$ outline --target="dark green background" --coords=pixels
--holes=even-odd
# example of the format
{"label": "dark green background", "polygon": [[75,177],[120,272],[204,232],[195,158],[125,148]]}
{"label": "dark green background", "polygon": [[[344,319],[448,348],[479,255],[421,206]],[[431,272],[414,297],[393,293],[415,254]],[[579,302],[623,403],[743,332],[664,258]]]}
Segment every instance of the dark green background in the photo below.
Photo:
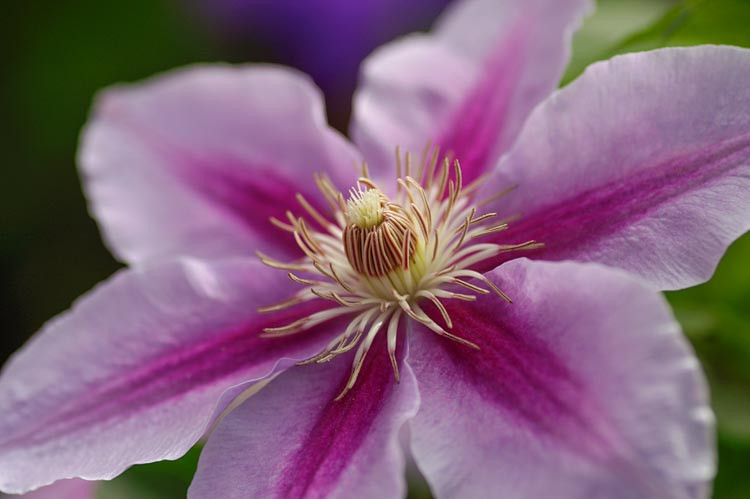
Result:
{"label": "dark green background", "polygon": [[[72,300],[119,267],[101,244],[94,222],[88,217],[74,163],[77,137],[95,90],[115,82],[137,80],[166,69],[197,61],[283,61],[283,55],[267,44],[253,43],[251,35],[239,46],[222,41],[179,1],[133,0],[127,2],[83,0],[5,2],[0,19],[0,40],[4,53],[0,74],[0,144],[3,154],[0,200],[0,311],[3,335],[0,344],[0,359],[5,358],[50,317],[64,310]],[[746,236],[731,247],[710,283],[667,295],[708,373],[719,424],[720,467],[715,486],[715,498],[750,498],[750,354],[750,237]],[[707,0],[689,3],[652,0],[604,0],[576,37],[573,60],[563,82],[572,80],[588,63],[620,53],[672,45],[724,43],[750,47],[750,0]],[[100,497],[181,497],[189,481],[199,453],[195,450],[180,461],[134,467],[119,478],[100,488]],[[422,485],[413,484],[412,497],[428,496]],[[346,123],[346,113],[333,117],[336,124]],[[347,96],[328,96],[339,102]]]}

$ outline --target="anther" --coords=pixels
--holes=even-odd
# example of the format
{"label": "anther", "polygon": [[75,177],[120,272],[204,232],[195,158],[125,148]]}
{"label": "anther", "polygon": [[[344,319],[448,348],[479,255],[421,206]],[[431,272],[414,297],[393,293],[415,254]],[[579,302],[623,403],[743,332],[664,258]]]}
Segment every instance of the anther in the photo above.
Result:
{"label": "anther", "polygon": [[351,197],[347,203],[347,226],[344,230],[342,236],[345,253],[349,262],[357,272],[374,277],[380,277],[400,267],[406,269],[415,251],[415,237],[413,223],[400,206],[390,203],[381,192],[375,189],[364,191],[352,191]]}

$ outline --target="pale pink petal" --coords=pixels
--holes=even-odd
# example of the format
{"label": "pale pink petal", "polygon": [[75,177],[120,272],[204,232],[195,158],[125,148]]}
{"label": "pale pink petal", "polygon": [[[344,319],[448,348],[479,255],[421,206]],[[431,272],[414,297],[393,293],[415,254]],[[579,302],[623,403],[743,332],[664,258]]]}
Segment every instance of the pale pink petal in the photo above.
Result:
{"label": "pale pink petal", "polygon": [[466,180],[472,180],[491,167],[512,142],[531,109],[556,87],[569,56],[571,34],[591,7],[589,0],[467,0],[455,4],[439,21],[434,34],[412,36],[385,46],[364,62],[362,86],[355,98],[352,133],[370,163],[373,174],[383,176],[394,170],[394,148],[398,145],[418,156],[429,141],[442,147],[443,152],[452,151],[462,163]]}
{"label": "pale pink petal", "polygon": [[479,352],[440,337],[421,328],[414,333],[409,361],[417,377],[422,400],[418,415],[411,422],[413,456],[438,498],[486,497],[487,493],[504,498],[695,498],[707,496],[715,468],[713,420],[704,379],[699,364],[661,296],[625,272],[594,264],[543,262],[516,259],[486,275],[513,299],[512,305],[494,296],[448,306],[454,333],[478,344]]}
{"label": "pale pink petal", "polygon": [[52,484],[22,495],[7,495],[0,493],[0,498],[6,498],[10,499],[14,498],[33,499],[95,499],[96,493],[97,482],[78,479],[67,479],[58,481]]}
{"label": "pale pink petal", "polygon": [[328,323],[298,335],[280,339],[259,337],[264,327],[283,325],[311,312],[312,304],[269,316],[257,314],[256,308],[284,297],[289,291],[285,275],[252,261],[236,259],[210,263],[187,259],[120,272],[79,301],[70,310],[52,321],[5,365],[0,379],[0,491],[23,492],[63,478],[110,479],[132,464],[179,457],[199,439],[213,418],[243,387],[243,383],[264,378],[320,350],[330,339]]}
{"label": "pale pink petal", "polygon": [[405,462],[398,436],[399,429],[418,409],[418,396],[412,371],[402,363],[401,382],[396,383],[385,347],[385,340],[382,334],[369,353],[356,385],[339,401],[334,400],[348,379],[351,368],[351,357],[341,356],[326,364],[294,368],[281,375],[224,418],[210,436],[188,496],[194,499],[221,497],[226,499],[251,497],[338,498],[396,498],[405,496]]}
{"label": "pale pink petal", "polygon": [[298,248],[267,221],[270,215],[285,220],[285,210],[300,211],[294,194],[303,193],[313,205],[324,212],[327,206],[318,193],[312,173],[326,171],[341,188],[348,188],[356,177],[355,152],[345,139],[326,125],[322,97],[306,76],[288,69],[264,65],[244,66],[205,65],[186,68],[138,84],[118,86],[105,91],[96,102],[92,116],[83,133],[79,160],[92,213],[99,222],[110,250],[129,264],[172,255],[212,256],[245,255],[256,249],[297,254]]}
{"label": "pale pink petal", "polygon": [[552,96],[533,112],[513,149],[503,161],[481,195],[487,196],[514,184],[519,188],[487,208],[505,215],[521,213],[524,217],[498,238],[503,241],[538,240],[546,245],[534,258],[598,261],[639,274],[664,290],[692,286],[709,278],[730,242],[750,229],[750,85],[750,50],[731,47],[708,46],[692,48],[676,48],[626,55],[591,66],[579,79]]}

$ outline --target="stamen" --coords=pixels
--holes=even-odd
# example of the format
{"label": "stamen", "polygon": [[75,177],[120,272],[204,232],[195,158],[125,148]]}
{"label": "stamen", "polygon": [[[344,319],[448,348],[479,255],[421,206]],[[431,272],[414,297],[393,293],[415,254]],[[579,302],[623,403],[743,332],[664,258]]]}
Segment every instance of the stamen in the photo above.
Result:
{"label": "stamen", "polygon": [[505,224],[501,224],[483,230],[472,235],[471,237],[472,239],[484,236],[493,233],[499,232],[507,229],[509,225]]}
{"label": "stamen", "polygon": [[452,321],[444,306],[436,296],[432,293],[428,291],[421,291],[417,294],[420,296],[423,296],[429,299],[436,307],[440,312],[447,326],[450,330],[453,326]]}
{"label": "stamen", "polygon": [[[329,264],[330,272],[330,276],[343,288],[350,293],[356,294],[356,291],[351,287],[347,285],[345,281],[338,276],[332,263]],[[328,274],[324,274],[328,276]]]}
{"label": "stamen", "polygon": [[345,387],[339,395],[334,400],[339,401],[354,385],[358,376],[370,347],[377,333],[380,329],[385,319],[382,315],[373,322],[371,327],[355,355],[354,366],[349,379]]}
{"label": "stamen", "polygon": [[[498,214],[494,213],[489,213],[476,218],[472,218],[471,225],[475,225],[480,223],[490,218],[492,218],[496,216]],[[504,224],[502,225],[506,225],[508,224]]]}
{"label": "stamen", "polygon": [[514,245],[498,245],[498,249],[503,252],[511,251],[521,249],[537,249],[542,247],[545,245],[542,243],[537,243],[534,239],[526,242]]}
{"label": "stamen", "polygon": [[[397,176],[397,180],[402,178],[402,159],[400,148],[399,146],[396,146],[396,154]],[[401,188],[402,188],[401,184],[397,182],[397,193],[400,193]]]}
{"label": "stamen", "polygon": [[454,251],[459,249],[462,246],[471,223],[472,218],[474,214],[473,210],[466,218],[460,233],[460,237],[454,246]]}
{"label": "stamen", "polygon": [[305,271],[309,269],[309,267],[307,264],[295,263],[292,262],[286,263],[273,259],[264,254],[259,251],[255,251],[257,257],[258,256],[262,263],[269,267],[284,270],[290,270]]}
{"label": "stamen", "polygon": [[427,159],[427,155],[429,151],[432,143],[428,140],[421,152],[418,169],[416,177],[424,186],[424,177]]}
{"label": "stamen", "polygon": [[287,274],[290,279],[295,282],[303,285],[314,286],[323,283],[320,281],[313,280],[301,278],[290,272]]}
{"label": "stamen", "polygon": [[292,233],[294,232],[295,228],[291,225],[285,223],[272,216],[273,217],[269,217],[269,221],[275,226],[285,231]]}
{"label": "stamen", "polygon": [[477,207],[482,207],[494,201],[498,200],[514,190],[519,186],[514,185],[502,190],[498,193],[492,196],[477,203]]}
{"label": "stamen", "polygon": [[308,316],[293,322],[285,326],[264,328],[262,336],[266,337],[291,335],[310,328],[316,325],[341,315],[350,313],[351,309],[347,307],[338,307],[314,313]]}
{"label": "stamen", "polygon": [[255,309],[259,313],[266,313],[281,310],[298,304],[304,301],[301,297],[296,296],[292,298],[271,306],[262,307]]}
{"label": "stamen", "polygon": [[414,304],[410,306],[405,302],[400,302],[404,311],[413,319],[421,323],[441,336],[443,336],[459,343],[474,349],[479,350],[479,346],[470,341],[452,334],[446,331],[425,314],[423,310],[418,305]]}
{"label": "stamen", "polygon": [[263,331],[269,335],[277,335],[277,333],[292,334],[302,329],[298,329],[308,322],[310,318],[303,318],[289,324],[285,326],[269,328],[264,328]]}
{"label": "stamen", "polygon": [[441,176],[440,184],[437,192],[441,194],[444,193],[449,174],[450,164],[449,159],[446,157],[443,162],[443,166]]}
{"label": "stamen", "polygon": [[450,281],[471,290],[477,293],[484,294],[489,294],[489,291],[480,287],[471,284],[458,278],[454,278]]}
{"label": "stamen", "polygon": [[296,193],[296,199],[309,214],[319,223],[321,227],[326,228],[330,225],[330,222],[325,219],[304,197],[301,193]]}
{"label": "stamen", "polygon": [[439,147],[434,147],[433,150],[432,156],[430,159],[427,177],[425,184],[428,188],[432,186],[435,172],[437,164],[439,157]]}
{"label": "stamen", "polygon": [[339,208],[338,203],[338,193],[332,186],[329,178],[325,174],[321,175],[316,172],[313,175],[316,185],[323,196],[329,204],[334,213]]}
{"label": "stamen", "polygon": [[396,382],[400,382],[400,378],[398,364],[396,356],[397,333],[401,312],[397,309],[390,318],[387,334],[387,347],[393,370]]}
{"label": "stamen", "polygon": [[477,297],[474,295],[469,295],[465,294],[446,291],[438,289],[433,292],[437,297],[449,299],[457,299],[463,301],[476,301]]}
{"label": "stamen", "polygon": [[[515,245],[475,240],[504,231],[517,215],[498,220],[497,212],[477,214],[480,204],[471,197],[486,178],[482,176],[464,187],[460,163],[450,152],[441,159],[440,146],[427,143],[415,165],[409,152],[404,154],[396,147],[396,196],[391,200],[370,177],[366,163],[357,164],[361,174],[346,200],[327,175],[314,175],[315,184],[330,208],[330,213],[321,212],[301,194],[295,195],[307,219],[286,211],[286,220],[271,218],[271,223],[286,233],[291,233],[304,256],[301,260],[284,263],[257,252],[264,265],[286,271],[290,279],[303,287],[296,295],[282,302],[258,309],[259,313],[277,312],[312,300],[326,300],[330,307],[281,326],[264,328],[262,337],[277,337],[300,333],[336,317],[349,316],[347,327],[328,343],[325,349],[298,364],[324,363],[356,348],[351,373],[336,400],[343,398],[355,385],[366,357],[377,335],[385,333],[388,356],[397,382],[400,378],[397,348],[400,326],[413,320],[434,333],[472,349],[480,346],[449,331],[455,327],[445,304],[446,300],[474,301],[493,292],[508,303],[512,300],[490,279],[473,269],[476,264],[505,252],[538,248],[543,245],[533,240]],[[440,325],[422,309],[421,304],[430,302],[442,319]],[[488,199],[487,203],[509,193],[513,186]],[[460,287],[470,293],[455,292]]]}

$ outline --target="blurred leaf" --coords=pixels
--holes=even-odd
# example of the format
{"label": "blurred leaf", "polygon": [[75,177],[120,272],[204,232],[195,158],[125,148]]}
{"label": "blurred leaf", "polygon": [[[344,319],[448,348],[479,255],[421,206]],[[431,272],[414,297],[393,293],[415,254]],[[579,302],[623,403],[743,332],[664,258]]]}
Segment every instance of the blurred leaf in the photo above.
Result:
{"label": "blurred leaf", "polygon": [[750,482],[748,479],[748,463],[750,463],[750,444],[746,442],[737,442],[733,440],[724,438],[719,434],[719,467],[717,476],[714,485],[714,499],[747,499],[750,495]]}
{"label": "blurred leaf", "polygon": [[147,499],[182,499],[186,496],[187,490],[197,467],[198,460],[202,446],[200,444],[195,446],[183,457],[174,461],[164,461],[131,467],[124,473],[111,481],[101,483],[97,490],[97,498],[102,499],[128,499],[132,498]]}
{"label": "blurred leaf", "polygon": [[181,9],[170,1],[134,0],[127,2],[102,2],[95,0],[38,0],[34,2],[5,2],[0,20],[0,40],[9,53],[3,60],[0,96],[4,127],[0,142],[4,154],[0,214],[0,318],[4,334],[0,341],[0,357],[4,359],[47,319],[68,307],[73,299],[113,272],[118,266],[104,248],[93,221],[88,217],[75,164],[77,137],[85,121],[93,96],[100,88],[122,81],[132,81],[193,61],[220,58],[211,46],[191,31],[189,21],[179,16]]}
{"label": "blurred leaf", "polygon": [[717,413],[720,430],[729,438],[740,439],[750,443],[750,295],[748,288],[750,281],[750,235],[746,235],[731,246],[711,280],[705,284],[677,292],[667,293],[668,298],[685,332],[692,341],[705,368],[711,384],[714,409]]}
{"label": "blurred leaf", "polygon": [[661,18],[644,28],[629,35],[605,49],[601,37],[593,43],[601,49],[595,54],[593,48],[583,57],[574,57],[563,79],[564,84],[578,76],[588,64],[597,60],[604,60],[618,54],[652,49],[669,46],[687,46],[703,44],[726,44],[750,47],[750,2],[746,0],[690,0],[682,2],[666,11]]}
{"label": "blurred leaf", "polygon": [[595,11],[585,20],[583,26],[574,35],[572,56],[563,80],[565,84],[578,74],[589,64],[594,61],[608,58],[610,48],[628,36],[659,20],[674,4],[674,0],[602,0],[597,2]]}

